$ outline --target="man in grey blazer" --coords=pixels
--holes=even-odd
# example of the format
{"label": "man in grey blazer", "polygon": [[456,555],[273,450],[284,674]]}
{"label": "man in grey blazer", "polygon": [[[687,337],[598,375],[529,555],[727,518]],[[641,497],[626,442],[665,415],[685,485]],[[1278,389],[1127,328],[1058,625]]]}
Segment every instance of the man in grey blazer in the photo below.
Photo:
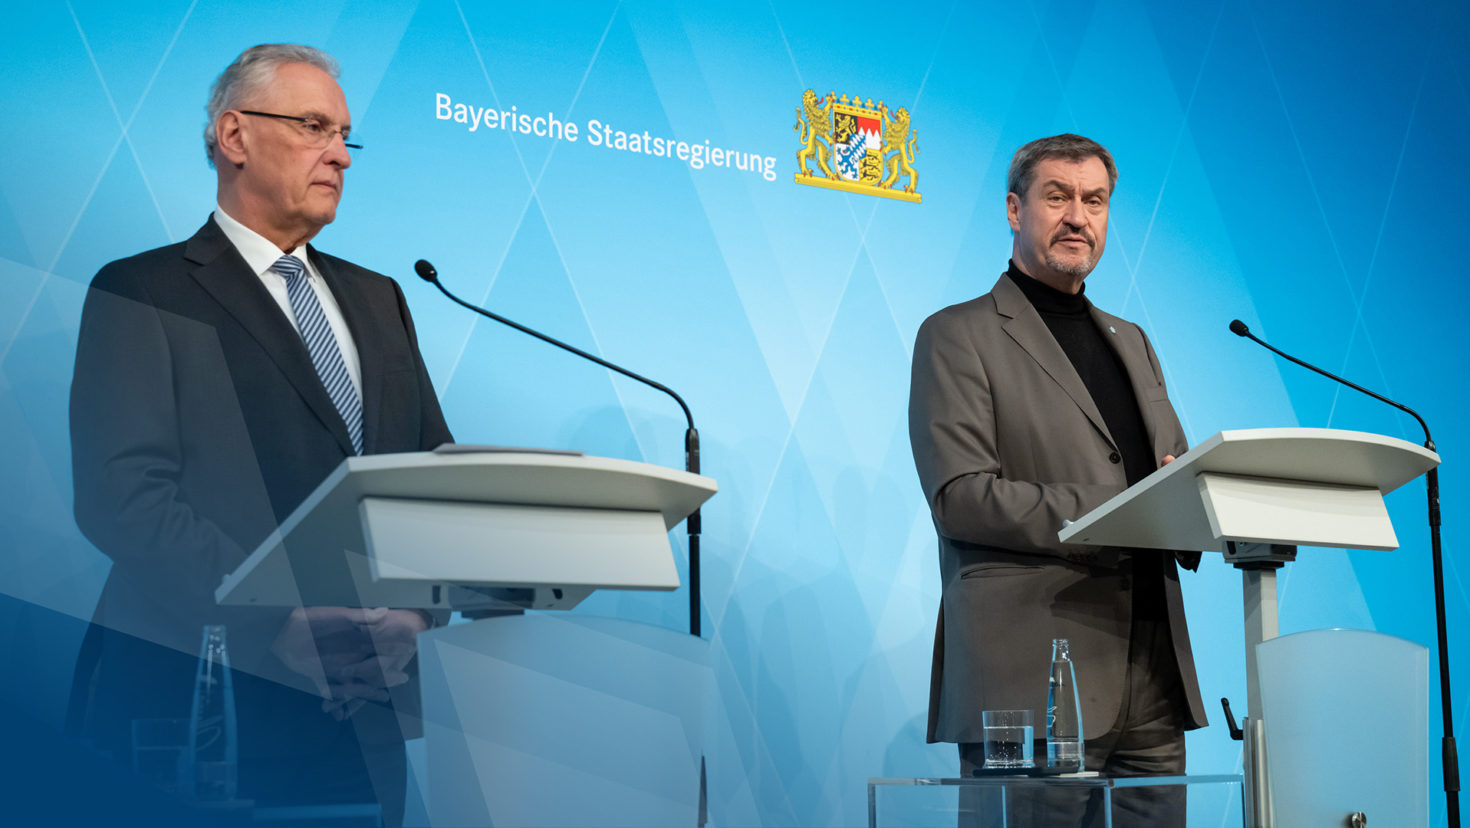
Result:
{"label": "man in grey blazer", "polygon": [[193,673],[203,625],[225,624],[239,714],[239,795],[263,804],[380,802],[389,825],[401,817],[406,777],[401,713],[416,707],[411,679],[417,634],[438,619],[415,610],[331,607],[286,609],[215,606],[214,589],[345,458],[360,454],[427,450],[452,440],[423,362],[403,293],[391,279],[318,251],[307,243],[334,218],[350,159],[350,117],[331,57],[307,46],[269,45],[248,49],[225,70],[212,90],[204,145],[218,178],[217,210],[189,240],[111,263],[95,276],[83,312],[70,404],[76,522],[113,564],[78,664],[73,707],[78,728],[125,759],[133,721],[189,716]]}
{"label": "man in grey blazer", "polygon": [[[928,740],[959,742],[963,775],[983,764],[981,712],[996,709],[1031,709],[1035,714],[1038,758],[1042,763],[1051,639],[1069,639],[1081,694],[1087,769],[1114,776],[1173,774],[1184,771],[1184,731],[1206,724],[1186,628],[1175,555],[1156,551],[1065,545],[1056,538],[1063,521],[1078,518],[1187,449],[1184,434],[1167,396],[1159,362],[1140,327],[1092,307],[1083,294],[1084,282],[1105,248],[1109,201],[1118,173],[1108,150],[1082,136],[1062,135],[1031,142],[1017,152],[1009,169],[1006,212],[1013,235],[1012,261],[989,294],[936,312],[922,324],[915,344],[910,406],[910,435],[918,473],[938,534],[943,591],[934,648]],[[1182,788],[1176,796],[1123,797],[1115,807],[1115,824],[1183,825]],[[1030,817],[1039,825],[1091,824],[1099,803],[1060,817],[1058,803],[1032,803]],[[1180,553],[1176,561],[1194,569],[1199,556]]]}

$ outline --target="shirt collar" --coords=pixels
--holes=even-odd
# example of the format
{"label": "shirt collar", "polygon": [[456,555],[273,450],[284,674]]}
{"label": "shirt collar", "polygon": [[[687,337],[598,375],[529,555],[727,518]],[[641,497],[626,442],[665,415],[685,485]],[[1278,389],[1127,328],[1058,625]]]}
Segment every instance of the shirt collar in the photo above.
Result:
{"label": "shirt collar", "polygon": [[[267,272],[283,254],[276,245],[230,216],[218,204],[214,213],[216,222],[255,274],[260,277]],[[308,275],[315,273],[306,254],[306,245],[302,244],[285,255],[292,255],[305,262]]]}

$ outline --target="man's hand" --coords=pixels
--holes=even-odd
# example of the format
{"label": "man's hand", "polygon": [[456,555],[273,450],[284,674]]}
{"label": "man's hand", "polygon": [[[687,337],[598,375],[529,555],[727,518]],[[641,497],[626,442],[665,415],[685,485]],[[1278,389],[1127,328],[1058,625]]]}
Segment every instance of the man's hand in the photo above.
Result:
{"label": "man's hand", "polygon": [[408,682],[406,667],[416,651],[416,635],[429,627],[428,621],[418,611],[381,608],[359,609],[336,607],[307,607],[294,610],[272,649],[287,667],[309,678],[324,700],[322,709],[340,720],[349,716],[367,701],[386,701],[389,696],[387,688]]}
{"label": "man's hand", "polygon": [[1170,454],[1169,455],[1165,455],[1160,464],[1161,468],[1166,465],[1174,461],[1176,458],[1174,455]]}
{"label": "man's hand", "polygon": [[371,656],[372,641],[363,628],[382,618],[387,610],[337,607],[306,607],[294,609],[273,644],[272,651],[289,669],[308,678],[324,698],[331,698],[329,682],[333,676],[350,664],[358,663]]}
{"label": "man's hand", "polygon": [[409,678],[405,669],[416,652],[416,636],[430,626],[424,615],[414,610],[384,609],[383,614],[364,627],[372,643],[372,651],[367,658],[345,666],[329,679],[333,696],[323,704],[323,709],[339,720],[349,717],[367,701],[386,701],[389,697],[387,688],[405,684]]}
{"label": "man's hand", "polygon": [[345,683],[361,684],[377,688],[393,687],[407,682],[409,677],[404,670],[416,652],[416,636],[428,628],[429,624],[422,614],[414,610],[394,609],[381,609],[381,614],[364,627],[371,640],[373,652],[369,658],[344,666],[334,680]]}

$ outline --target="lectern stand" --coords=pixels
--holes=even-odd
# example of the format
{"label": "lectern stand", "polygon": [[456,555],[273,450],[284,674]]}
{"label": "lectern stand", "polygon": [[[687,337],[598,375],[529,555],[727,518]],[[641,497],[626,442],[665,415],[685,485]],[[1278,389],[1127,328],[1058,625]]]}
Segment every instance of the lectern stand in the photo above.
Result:
{"label": "lectern stand", "polygon": [[1069,543],[1218,552],[1243,572],[1248,706],[1245,731],[1246,823],[1249,828],[1273,828],[1255,646],[1277,635],[1276,570],[1295,558],[1298,545],[1383,550],[1396,549],[1398,544],[1382,496],[1439,465],[1438,454],[1400,439],[1366,433],[1325,429],[1279,428],[1220,432],[1088,514],[1063,528],[1058,538]]}

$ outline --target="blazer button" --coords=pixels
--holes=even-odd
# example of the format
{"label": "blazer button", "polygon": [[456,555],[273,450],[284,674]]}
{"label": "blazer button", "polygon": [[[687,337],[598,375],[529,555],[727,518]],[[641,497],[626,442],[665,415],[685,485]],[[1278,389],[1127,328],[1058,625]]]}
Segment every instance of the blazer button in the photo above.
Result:
{"label": "blazer button", "polygon": [[1116,464],[1121,463],[1121,457],[1119,453],[1114,451],[1109,454],[1108,458],[1111,463]]}

